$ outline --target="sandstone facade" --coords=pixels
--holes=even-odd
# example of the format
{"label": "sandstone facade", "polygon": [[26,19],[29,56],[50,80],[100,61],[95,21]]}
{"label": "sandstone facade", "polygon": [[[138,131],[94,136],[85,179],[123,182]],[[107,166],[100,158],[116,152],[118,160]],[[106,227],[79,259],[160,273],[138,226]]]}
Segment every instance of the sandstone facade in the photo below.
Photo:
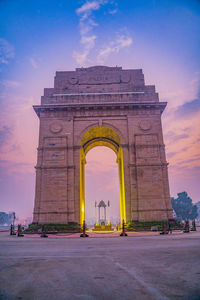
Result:
{"label": "sandstone facade", "polygon": [[79,68],[74,71],[56,72],[54,88],[44,89],[44,95],[41,99],[41,105],[33,107],[40,120],[38,159],[36,167],[36,185],[34,215],[33,222],[46,223],[57,223],[76,222],[80,223],[80,219],[84,212],[84,158],[88,150],[97,145],[105,145],[113,149],[117,155],[121,152],[121,156],[118,157],[119,163],[121,186],[122,191],[121,202],[125,201],[124,208],[126,216],[126,221],[133,220],[147,221],[152,220],[165,220],[172,217],[172,209],[170,200],[167,165],[163,140],[161,121],[161,115],[167,102],[160,102],[154,86],[145,85],[142,70],[124,70],[120,67],[111,67],[98,66],[86,68]]}

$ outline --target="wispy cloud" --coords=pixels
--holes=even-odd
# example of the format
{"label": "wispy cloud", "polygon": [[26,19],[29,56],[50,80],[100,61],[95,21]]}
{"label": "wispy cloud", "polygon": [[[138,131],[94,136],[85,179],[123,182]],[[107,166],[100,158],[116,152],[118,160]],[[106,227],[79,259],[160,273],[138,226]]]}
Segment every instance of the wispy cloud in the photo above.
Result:
{"label": "wispy cloud", "polygon": [[75,51],[73,52],[73,56],[76,61],[78,65],[83,65],[88,62],[88,57],[91,51],[91,49],[93,49],[95,45],[95,41],[97,37],[96,35],[91,33],[92,29],[96,26],[98,26],[98,24],[92,19],[94,18],[92,14],[95,11],[99,10],[101,5],[105,5],[108,1],[104,0],[97,0],[95,1],[88,1],[76,10],[77,15],[80,16],[79,27],[80,34],[81,38],[80,42],[83,47],[82,51]]}
{"label": "wispy cloud", "polygon": [[0,160],[0,167],[1,171],[0,175],[4,176],[9,175],[9,174],[13,176],[14,175],[17,179],[20,173],[25,173],[23,174],[27,175],[27,173],[34,173],[33,167],[31,163],[21,162],[20,163],[11,161],[9,160]]}
{"label": "wispy cloud", "polygon": [[76,13],[79,15],[83,14],[81,18],[83,20],[87,18],[88,18],[89,14],[90,16],[93,10],[97,10],[99,9],[101,4],[103,4],[108,1],[90,1],[92,2],[87,1],[86,3],[81,6],[81,7],[76,10]]}
{"label": "wispy cloud", "polygon": [[109,15],[110,13],[112,15],[117,13],[118,12],[118,8],[116,8],[114,9],[109,11]]}
{"label": "wispy cloud", "polygon": [[1,147],[6,144],[9,139],[11,138],[12,134],[12,129],[10,127],[6,126],[2,126],[2,128],[0,128],[0,153],[1,151]]}
{"label": "wispy cloud", "polygon": [[181,91],[186,94],[184,95],[187,97],[181,97],[181,95],[177,95],[182,99],[181,103],[176,101],[174,101],[175,103],[173,108],[172,109],[172,113],[175,115],[172,117],[179,118],[183,118],[190,117],[200,111],[200,75],[198,72],[188,85],[185,90]]}
{"label": "wispy cloud", "polygon": [[174,143],[180,140],[188,138],[190,135],[185,133],[181,133],[177,134],[176,132],[172,131],[168,131],[165,135],[165,139],[167,140],[168,144]]}
{"label": "wispy cloud", "polygon": [[20,82],[13,80],[4,80],[0,82],[0,84],[6,88],[15,88],[20,86],[21,85]]}
{"label": "wispy cloud", "polygon": [[199,99],[195,99],[191,101],[187,102],[180,106],[176,109],[175,114],[176,115],[180,117],[184,117],[189,116],[189,117],[193,114],[197,113],[200,109],[200,97]]}
{"label": "wispy cloud", "polygon": [[176,155],[178,153],[176,152],[167,152],[169,153],[165,153],[167,154],[167,158],[170,158]]}
{"label": "wispy cloud", "polygon": [[0,38],[0,64],[8,64],[10,59],[14,58],[15,55],[14,48],[8,41],[2,38]]}
{"label": "wispy cloud", "polygon": [[167,158],[170,167],[169,172],[171,180],[171,185],[173,180],[177,181],[176,174],[176,167],[177,171],[180,165],[185,167],[184,175],[187,173],[185,169],[194,167],[200,164],[200,160],[195,158],[199,158],[200,140],[199,138],[200,134],[199,128],[200,122],[200,112],[199,77],[199,73],[193,75],[194,77],[189,81],[187,86],[183,88],[181,94],[179,89],[177,89],[177,95],[174,89],[174,96],[172,97],[168,95],[165,99],[172,103],[166,110],[163,115],[163,121],[164,139],[166,146],[166,150]]}
{"label": "wispy cloud", "polygon": [[[164,140],[166,145],[166,149],[167,159],[169,161],[170,167],[174,167],[184,163],[186,167],[190,167],[194,166],[200,163],[200,161],[196,160],[196,157],[199,156],[200,142],[199,133],[199,129],[200,111],[196,111],[198,112],[192,115],[192,123],[190,114],[190,118],[183,117],[179,117],[176,113],[173,113],[173,118],[168,122],[167,127],[164,127]],[[192,160],[189,163],[188,160]]]}
{"label": "wispy cloud", "polygon": [[[195,72],[192,78],[184,85],[180,85],[175,79],[174,81],[174,85],[168,90],[164,90],[163,100],[168,102],[167,110],[168,109],[173,109],[174,111],[179,107],[177,106],[182,106],[184,103],[192,101],[195,99],[199,99],[200,97],[199,91],[200,83],[200,72]],[[171,83],[166,82],[166,84],[171,85]]]}
{"label": "wispy cloud", "polygon": [[34,58],[30,58],[29,61],[33,68],[36,69],[38,68],[38,64]]}
{"label": "wispy cloud", "polygon": [[[79,24],[79,30],[81,38],[80,43],[82,46],[82,51],[73,51],[73,57],[76,61],[78,65],[82,66],[86,64],[91,61],[90,57],[91,53],[91,50],[95,47],[95,43],[97,39],[97,35],[92,32],[94,28],[99,25],[94,19],[94,12],[99,10],[103,5],[109,4],[107,8],[107,12],[103,12],[113,15],[117,13],[118,9],[116,1],[106,0],[96,0],[92,1],[87,1],[80,7],[76,10],[76,14],[80,17]],[[100,51],[98,51],[95,49],[97,53],[96,58],[96,63],[104,63],[105,59],[112,53],[118,53],[122,49],[131,45],[133,41],[131,37],[126,33],[119,34],[114,41],[110,41],[106,46],[102,47]]]}
{"label": "wispy cloud", "polygon": [[88,56],[92,48],[94,47],[95,43],[96,35],[92,35],[88,36],[83,35],[81,39],[81,44],[83,45],[84,49],[82,52],[76,52],[75,50],[73,56],[78,64],[78,65],[82,65],[88,60]]}
{"label": "wispy cloud", "polygon": [[129,35],[125,34],[121,34],[123,35],[119,35],[114,41],[112,41],[106,46],[101,49],[98,54],[97,59],[99,63],[104,63],[104,62],[111,53],[117,53],[122,49],[126,47],[129,47],[133,42],[132,38]]}
{"label": "wispy cloud", "polygon": [[15,143],[14,132],[13,127],[6,125],[2,125],[4,126],[0,127],[0,147],[1,159],[4,155],[8,155],[8,156],[12,153],[18,153],[19,155],[19,146]]}
{"label": "wispy cloud", "polygon": [[34,99],[21,95],[21,91],[17,92],[11,88],[7,88],[1,98],[1,110],[0,143],[0,155],[2,160],[7,160],[14,163],[14,162],[19,163],[34,162],[35,156],[35,147],[36,147],[34,139],[30,138],[30,127],[33,133],[35,130],[34,118],[32,118],[32,104],[34,103]]}

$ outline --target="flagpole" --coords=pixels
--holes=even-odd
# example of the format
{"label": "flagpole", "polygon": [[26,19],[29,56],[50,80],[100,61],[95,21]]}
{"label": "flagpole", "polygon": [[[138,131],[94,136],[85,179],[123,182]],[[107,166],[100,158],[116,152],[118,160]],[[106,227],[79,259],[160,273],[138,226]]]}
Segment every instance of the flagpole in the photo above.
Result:
{"label": "flagpole", "polygon": [[97,202],[95,200],[95,225],[97,225]]}
{"label": "flagpole", "polygon": [[110,202],[108,199],[107,206],[108,210],[107,211],[108,219],[108,223],[106,224],[110,225]]}

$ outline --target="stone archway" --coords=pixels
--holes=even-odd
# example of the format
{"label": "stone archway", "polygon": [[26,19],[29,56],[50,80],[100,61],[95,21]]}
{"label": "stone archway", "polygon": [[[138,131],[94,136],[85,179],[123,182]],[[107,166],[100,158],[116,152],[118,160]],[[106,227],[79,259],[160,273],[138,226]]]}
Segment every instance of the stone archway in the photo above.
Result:
{"label": "stone archway", "polygon": [[121,140],[118,134],[111,128],[104,126],[98,126],[94,127],[85,132],[85,133],[81,139],[80,158],[80,224],[82,224],[85,219],[85,171],[86,155],[88,151],[97,146],[105,146],[111,148],[115,153],[117,157],[118,168],[119,180],[119,184],[120,206],[120,214],[121,224],[123,220],[126,222],[126,214],[125,191],[124,176],[123,155],[123,151],[121,145]]}
{"label": "stone archway", "polygon": [[34,213],[33,221],[40,223],[56,223],[79,222],[83,220],[84,200],[84,173],[85,155],[91,148],[97,145],[105,145],[113,150],[117,155],[119,170],[121,205],[122,210],[121,215],[127,221],[139,221],[166,220],[172,217],[172,209],[170,200],[167,165],[161,123],[161,116],[166,106],[167,102],[160,102],[154,86],[145,85],[144,76],[141,69],[133,70],[124,70],[120,67],[95,66],[97,67],[79,68],[74,71],[56,72],[54,88],[44,89],[44,95],[41,99],[41,105],[35,105],[34,109],[40,120],[40,128],[38,154],[36,169],[36,183]]}

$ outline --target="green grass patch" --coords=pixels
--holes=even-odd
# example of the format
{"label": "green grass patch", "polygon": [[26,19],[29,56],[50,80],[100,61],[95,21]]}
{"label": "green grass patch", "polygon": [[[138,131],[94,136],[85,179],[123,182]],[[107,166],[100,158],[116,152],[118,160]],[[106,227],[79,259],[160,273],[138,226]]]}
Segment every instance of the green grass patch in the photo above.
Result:
{"label": "green grass patch", "polygon": [[29,224],[28,228],[25,231],[25,233],[37,233],[41,231],[43,226],[44,231],[47,233],[59,233],[57,232],[63,233],[67,232],[71,233],[76,232],[80,232],[80,226],[79,224],[74,222],[70,222],[70,223],[57,224],[53,223],[41,224]]}
{"label": "green grass patch", "polygon": [[[165,224],[168,229],[168,221],[166,220],[160,221],[129,221],[126,226],[126,230],[129,231],[151,231],[152,227],[155,226],[157,227],[159,231],[164,229],[164,226]],[[171,221],[170,220],[171,227],[173,230],[178,229],[182,229],[181,223],[179,221],[175,220]]]}

